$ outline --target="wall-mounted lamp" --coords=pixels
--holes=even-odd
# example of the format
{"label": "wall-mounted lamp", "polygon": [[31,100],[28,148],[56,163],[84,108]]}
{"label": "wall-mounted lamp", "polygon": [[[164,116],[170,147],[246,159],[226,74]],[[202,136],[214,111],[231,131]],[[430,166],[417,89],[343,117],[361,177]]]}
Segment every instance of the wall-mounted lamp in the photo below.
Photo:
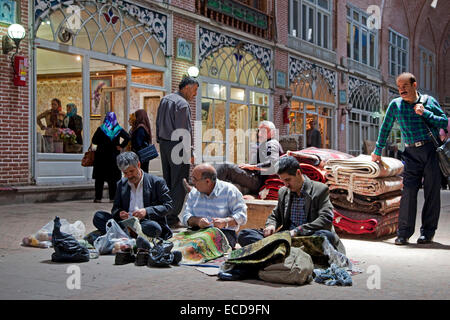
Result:
{"label": "wall-mounted lamp", "polygon": [[14,49],[14,45],[15,43],[16,53],[14,54],[17,54],[19,49],[20,42],[24,38],[26,34],[25,30],[23,26],[19,24],[13,24],[9,26],[7,31],[7,35],[3,36],[2,43],[2,50],[4,54],[8,54],[10,51]]}
{"label": "wall-mounted lamp", "polygon": [[286,97],[288,104],[293,95],[293,93],[291,89],[287,89],[285,93],[285,97]]}
{"label": "wall-mounted lamp", "polygon": [[24,27],[19,24],[13,24],[8,27],[7,34],[3,36],[2,43],[2,52],[7,55],[11,51],[15,48],[15,52],[11,58],[11,62],[14,73],[13,83],[17,86],[25,86],[26,84],[28,62],[27,58],[22,56],[18,56],[19,48],[21,40],[25,38],[26,33]]}
{"label": "wall-mounted lamp", "polygon": [[199,70],[196,66],[192,66],[190,67],[189,67],[187,71],[189,76],[194,78],[198,76],[199,74]]}
{"label": "wall-mounted lamp", "polygon": [[349,114],[351,111],[353,107],[351,103],[347,103],[349,104],[346,104],[344,108],[341,109],[341,115]]}

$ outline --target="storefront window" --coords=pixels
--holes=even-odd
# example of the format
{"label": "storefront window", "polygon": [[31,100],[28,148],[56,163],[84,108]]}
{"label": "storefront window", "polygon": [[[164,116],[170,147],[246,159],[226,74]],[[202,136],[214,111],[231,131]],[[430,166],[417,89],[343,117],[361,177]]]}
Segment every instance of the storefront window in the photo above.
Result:
{"label": "storefront window", "polygon": [[[83,112],[82,93],[81,56],[66,54],[43,49],[37,49],[37,54],[36,58],[37,66],[36,104],[37,124],[37,151],[43,153],[81,153],[83,144]],[[53,62],[58,61],[64,62],[64,68],[60,68]]]}
{"label": "storefront window", "polygon": [[289,134],[300,135],[301,146],[309,147],[310,146],[325,148],[332,148],[332,110],[334,105],[335,97],[332,89],[328,83],[321,74],[314,70],[305,70],[297,77],[290,87],[294,95],[291,101],[289,120]]}

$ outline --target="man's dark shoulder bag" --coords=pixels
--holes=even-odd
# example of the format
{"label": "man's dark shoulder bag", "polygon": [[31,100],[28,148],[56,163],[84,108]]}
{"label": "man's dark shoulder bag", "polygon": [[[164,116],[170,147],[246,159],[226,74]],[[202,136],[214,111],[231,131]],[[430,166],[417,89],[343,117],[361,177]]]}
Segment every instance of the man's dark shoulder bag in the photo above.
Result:
{"label": "man's dark shoulder bag", "polygon": [[[445,177],[450,177],[450,138],[443,142],[439,138],[434,136],[431,130],[430,126],[426,120],[422,116],[422,120],[423,120],[428,130],[428,134],[436,148],[437,156],[438,154],[439,165],[442,172]],[[425,105],[427,101],[428,97],[427,95],[422,95],[419,100],[418,103]]]}

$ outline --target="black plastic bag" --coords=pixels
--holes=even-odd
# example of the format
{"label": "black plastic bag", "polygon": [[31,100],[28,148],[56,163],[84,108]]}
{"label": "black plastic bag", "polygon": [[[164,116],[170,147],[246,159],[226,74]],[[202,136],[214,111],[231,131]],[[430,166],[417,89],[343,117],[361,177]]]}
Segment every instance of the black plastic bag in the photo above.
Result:
{"label": "black plastic bag", "polygon": [[54,227],[52,235],[52,241],[53,247],[55,251],[52,255],[52,262],[85,262],[89,261],[89,250],[85,247],[80,244],[72,235],[64,233],[60,231],[61,224],[60,219],[57,215],[54,220]]}

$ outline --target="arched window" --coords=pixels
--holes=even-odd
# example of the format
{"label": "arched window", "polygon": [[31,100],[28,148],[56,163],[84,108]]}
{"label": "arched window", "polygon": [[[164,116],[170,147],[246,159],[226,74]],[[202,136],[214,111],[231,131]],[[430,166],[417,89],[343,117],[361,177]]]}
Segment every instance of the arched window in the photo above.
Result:
{"label": "arched window", "polygon": [[161,43],[161,39],[167,39],[166,30],[163,26],[167,22],[165,16],[158,17],[154,16],[152,27],[136,19],[127,11],[118,8],[116,4],[93,1],[74,1],[71,7],[62,5],[51,9],[47,15],[43,15],[37,19],[39,24],[36,31],[36,38],[52,41],[106,54],[161,66],[166,66],[165,51],[165,43]]}
{"label": "arched window", "polygon": [[[289,130],[289,134],[296,134],[304,136],[302,147],[313,146],[327,148],[331,148],[332,143],[331,139],[332,135],[332,111],[335,101],[335,97],[333,89],[323,75],[314,68],[302,70],[298,75],[291,83],[290,88],[293,93],[293,97],[291,101],[291,106]],[[308,139],[309,135],[308,132],[314,129],[320,130],[321,138],[321,142],[315,145]]]}
{"label": "arched window", "polygon": [[349,102],[352,106],[352,109],[349,115],[349,126],[348,131],[349,149],[348,153],[354,155],[358,155],[364,152],[368,154],[373,150],[363,150],[364,142],[374,142],[377,140],[381,117],[380,108],[380,87],[374,84],[353,77],[349,77]]}
{"label": "arched window", "polygon": [[269,87],[269,80],[265,70],[261,64],[251,53],[231,47],[224,47],[217,50],[204,59],[200,68],[200,75],[240,84],[243,85],[268,89]]}

